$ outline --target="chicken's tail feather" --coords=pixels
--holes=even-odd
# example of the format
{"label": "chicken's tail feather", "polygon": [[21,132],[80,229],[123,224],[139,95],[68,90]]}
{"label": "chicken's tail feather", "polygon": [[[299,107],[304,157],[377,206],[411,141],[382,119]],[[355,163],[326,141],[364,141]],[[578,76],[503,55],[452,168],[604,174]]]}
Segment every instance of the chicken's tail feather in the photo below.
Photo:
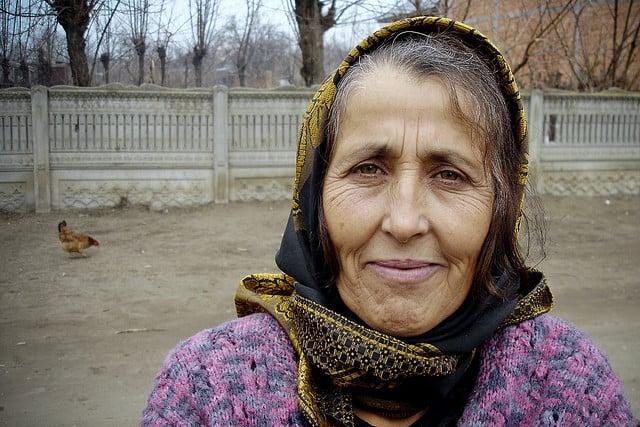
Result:
{"label": "chicken's tail feather", "polygon": [[58,232],[61,232],[63,228],[65,228],[67,225],[66,221],[65,220],[61,221],[58,225]]}

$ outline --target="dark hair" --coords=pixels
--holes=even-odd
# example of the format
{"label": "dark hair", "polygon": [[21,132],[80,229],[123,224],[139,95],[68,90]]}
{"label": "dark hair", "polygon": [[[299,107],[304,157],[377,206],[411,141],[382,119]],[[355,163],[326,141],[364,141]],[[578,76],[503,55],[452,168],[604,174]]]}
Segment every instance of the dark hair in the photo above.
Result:
{"label": "dark hair", "polygon": [[[518,245],[516,229],[524,187],[519,180],[519,166],[527,162],[523,147],[516,146],[510,115],[494,69],[471,48],[463,43],[458,37],[445,33],[429,35],[412,32],[405,32],[387,41],[377,49],[364,54],[347,71],[338,84],[336,95],[330,110],[325,132],[325,161],[330,161],[347,99],[352,91],[364,77],[369,75],[382,66],[388,65],[420,81],[429,78],[437,78],[443,83],[449,95],[452,113],[471,130],[473,140],[485,143],[485,164],[492,175],[494,198],[492,218],[489,230],[480,253],[472,289],[477,294],[483,290],[501,298],[509,298],[517,289],[510,289],[526,274],[526,267]],[[335,280],[339,271],[338,260],[328,235],[321,199],[318,208],[320,229],[319,236],[328,266]],[[461,96],[471,108],[462,108]],[[506,280],[501,280],[501,286],[497,286],[498,278],[504,275]]]}

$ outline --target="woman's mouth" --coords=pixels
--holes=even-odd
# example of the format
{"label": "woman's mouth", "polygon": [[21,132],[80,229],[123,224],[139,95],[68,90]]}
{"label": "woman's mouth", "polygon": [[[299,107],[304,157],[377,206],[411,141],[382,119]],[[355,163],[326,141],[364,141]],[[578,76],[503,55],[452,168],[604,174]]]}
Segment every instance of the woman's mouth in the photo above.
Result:
{"label": "woman's mouth", "polygon": [[374,270],[376,274],[389,281],[405,284],[411,284],[423,282],[433,275],[439,265],[431,263],[417,260],[379,260],[367,264],[368,267]]}

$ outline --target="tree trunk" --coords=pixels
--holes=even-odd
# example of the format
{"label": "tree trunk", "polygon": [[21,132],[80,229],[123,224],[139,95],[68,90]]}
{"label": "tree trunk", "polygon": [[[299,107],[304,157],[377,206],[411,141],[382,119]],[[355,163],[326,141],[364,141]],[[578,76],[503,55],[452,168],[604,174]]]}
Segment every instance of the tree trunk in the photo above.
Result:
{"label": "tree trunk", "polygon": [[146,50],[146,44],[144,38],[133,39],[135,49],[138,59],[138,83],[137,81],[138,87],[144,83],[144,74],[145,76],[144,67],[144,58]]}
{"label": "tree trunk", "polygon": [[161,86],[165,86],[165,81],[166,59],[166,48],[163,46],[158,46],[157,51],[160,63],[160,70]]}
{"label": "tree trunk", "polygon": [[239,84],[241,87],[245,87],[246,85],[246,65],[244,65],[238,68],[238,74]]}
{"label": "tree trunk", "polygon": [[90,86],[91,81],[89,73],[88,63],[85,50],[86,44],[83,31],[76,27],[69,28],[62,27],[65,29],[67,42],[67,48],[69,56],[73,82],[77,86],[86,87]]}
{"label": "tree trunk", "polygon": [[86,0],[46,0],[49,5],[56,13],[58,21],[66,33],[67,47],[74,85],[86,87],[91,84],[87,58],[85,50],[86,46],[85,33],[87,29],[90,19],[91,8]]}
{"label": "tree trunk", "polygon": [[192,62],[194,66],[194,71],[195,87],[202,87],[202,63],[203,59],[206,54],[206,50],[200,49],[194,49],[194,56]]}
{"label": "tree trunk", "polygon": [[28,65],[25,59],[22,59],[19,64],[21,64],[19,66],[21,86],[25,87],[29,87],[31,86],[30,81],[30,74]]}
{"label": "tree trunk", "polygon": [[299,31],[299,44],[302,55],[302,62],[301,75],[307,87],[322,82],[325,76],[323,64],[324,58],[324,53],[323,34],[330,26],[325,29],[324,20],[320,8],[320,3],[316,0],[296,0],[296,19]]}
{"label": "tree trunk", "polygon": [[185,56],[184,61],[184,79],[183,86],[184,88],[188,87],[189,75],[188,70],[189,72],[188,57],[189,56]]}
{"label": "tree trunk", "polygon": [[110,58],[110,54],[106,52],[100,56],[100,60],[103,66],[104,70],[104,83],[107,84],[110,82],[109,77]]}
{"label": "tree trunk", "polygon": [[41,47],[38,52],[38,68],[37,72],[38,76],[37,78],[38,84],[46,86],[51,86],[51,80],[52,70],[51,63],[47,57],[45,52]]}
{"label": "tree trunk", "polygon": [[1,60],[0,65],[2,68],[2,81],[0,85],[0,87],[9,87],[13,84],[10,80],[10,62],[8,58],[7,57],[3,57],[2,62]]}

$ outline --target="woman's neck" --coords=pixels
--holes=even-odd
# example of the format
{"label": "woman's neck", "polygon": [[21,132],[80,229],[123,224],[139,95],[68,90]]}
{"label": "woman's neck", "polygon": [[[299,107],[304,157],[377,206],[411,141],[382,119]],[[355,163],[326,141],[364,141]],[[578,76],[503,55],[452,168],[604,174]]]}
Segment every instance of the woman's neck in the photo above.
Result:
{"label": "woman's neck", "polygon": [[406,427],[410,426],[421,418],[426,413],[426,409],[406,418],[395,418],[384,416],[374,412],[360,408],[354,407],[354,414],[359,418],[372,426],[379,427]]}

